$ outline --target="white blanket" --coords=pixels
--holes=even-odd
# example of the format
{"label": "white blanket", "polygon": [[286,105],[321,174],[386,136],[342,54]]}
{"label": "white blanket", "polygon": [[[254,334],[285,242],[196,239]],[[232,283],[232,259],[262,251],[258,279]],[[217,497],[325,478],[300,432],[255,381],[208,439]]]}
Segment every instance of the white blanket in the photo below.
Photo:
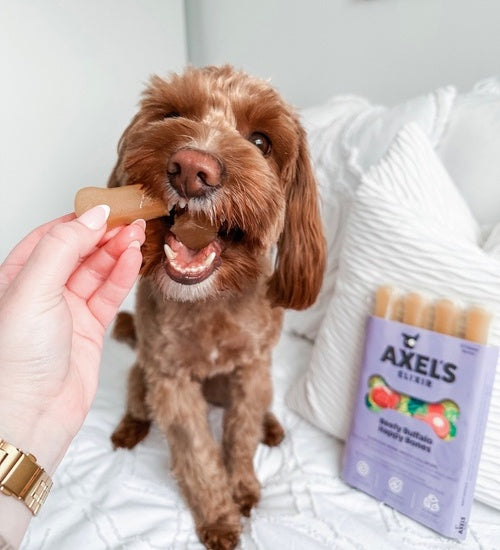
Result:
{"label": "white blanket", "polygon": [[[312,346],[302,338],[285,333],[275,351],[273,368],[275,392],[274,411],[286,429],[286,438],[278,448],[259,446],[254,462],[262,485],[262,498],[250,519],[244,519],[240,548],[266,550],[318,550],[328,548],[338,550],[449,550],[494,550],[500,548],[500,524],[498,512],[478,503],[474,504],[468,539],[460,545],[436,534],[369,497],[345,485],[339,478],[342,449],[341,443],[312,426],[285,406],[284,397],[289,386],[308,366]],[[108,339],[105,347],[100,388],[90,414],[55,476],[53,490],[39,516],[33,520],[22,547],[27,550],[203,549],[195,534],[191,516],[169,471],[169,453],[166,441],[157,429],[153,429],[145,440],[133,450],[112,451],[109,436],[123,413],[127,370],[134,360],[134,353],[123,345]],[[220,437],[221,410],[215,408],[210,412],[215,434]]]}

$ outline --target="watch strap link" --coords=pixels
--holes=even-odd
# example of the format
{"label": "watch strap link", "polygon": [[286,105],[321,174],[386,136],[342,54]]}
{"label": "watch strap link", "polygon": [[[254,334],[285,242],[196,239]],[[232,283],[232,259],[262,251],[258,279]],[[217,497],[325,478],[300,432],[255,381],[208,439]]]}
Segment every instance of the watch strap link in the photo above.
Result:
{"label": "watch strap link", "polygon": [[0,491],[6,495],[15,497],[23,501],[35,516],[45,501],[52,486],[52,480],[44,470],[36,463],[36,459],[33,455],[25,453],[6,441],[0,439]]}

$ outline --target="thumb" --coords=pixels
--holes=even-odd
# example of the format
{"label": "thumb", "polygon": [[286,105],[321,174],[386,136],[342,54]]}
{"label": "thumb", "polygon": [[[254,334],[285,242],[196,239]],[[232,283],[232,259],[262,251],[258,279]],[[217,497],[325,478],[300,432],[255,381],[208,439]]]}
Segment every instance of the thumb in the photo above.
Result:
{"label": "thumb", "polygon": [[96,246],[106,231],[106,223],[110,210],[108,205],[98,205],[82,214],[80,217],[68,222],[54,225],[40,240],[17,277],[16,287],[23,292],[39,298],[52,295],[61,291],[73,272],[79,264]]}

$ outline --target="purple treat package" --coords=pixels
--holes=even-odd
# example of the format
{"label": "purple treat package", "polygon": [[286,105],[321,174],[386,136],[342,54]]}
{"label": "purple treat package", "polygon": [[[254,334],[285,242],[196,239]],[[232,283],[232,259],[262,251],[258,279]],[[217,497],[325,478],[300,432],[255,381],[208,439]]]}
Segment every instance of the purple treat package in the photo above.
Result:
{"label": "purple treat package", "polygon": [[443,535],[460,540],[465,539],[498,355],[498,349],[413,326],[376,317],[370,317],[367,326],[364,352],[350,433],[345,447],[342,477],[349,484],[371,495]]}

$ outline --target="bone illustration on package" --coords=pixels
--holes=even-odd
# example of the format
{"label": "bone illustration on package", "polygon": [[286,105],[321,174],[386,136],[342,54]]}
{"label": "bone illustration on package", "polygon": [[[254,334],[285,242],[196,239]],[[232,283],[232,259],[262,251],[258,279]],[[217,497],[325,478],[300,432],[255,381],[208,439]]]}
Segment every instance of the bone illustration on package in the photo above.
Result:
{"label": "bone illustration on package", "polygon": [[376,291],[373,313],[367,321],[364,350],[350,431],[345,446],[342,477],[347,483],[371,495],[417,521],[450,538],[463,540],[466,535],[499,350],[487,344],[491,315],[481,307],[467,306],[446,298],[433,299],[416,292],[403,293],[391,287],[381,287]]}

